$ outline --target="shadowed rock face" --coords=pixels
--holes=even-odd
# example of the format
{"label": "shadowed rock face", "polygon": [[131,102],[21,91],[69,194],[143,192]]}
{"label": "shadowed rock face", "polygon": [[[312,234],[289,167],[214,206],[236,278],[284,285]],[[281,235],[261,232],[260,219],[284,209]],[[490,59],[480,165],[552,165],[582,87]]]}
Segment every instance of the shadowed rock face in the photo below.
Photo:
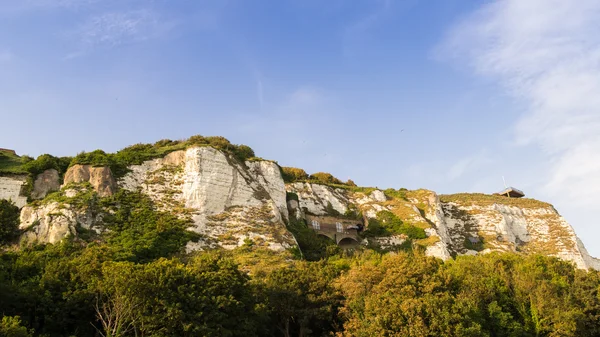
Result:
{"label": "shadowed rock face", "polygon": [[36,178],[31,196],[34,199],[43,199],[48,193],[58,191],[60,188],[60,179],[58,171],[54,169],[49,169],[41,173]]}
{"label": "shadowed rock face", "polygon": [[70,183],[76,183],[89,182],[100,197],[104,197],[113,195],[116,192],[117,186],[116,182],[109,167],[94,167],[90,165],[75,165],[70,167],[65,174],[64,183],[66,185]]}

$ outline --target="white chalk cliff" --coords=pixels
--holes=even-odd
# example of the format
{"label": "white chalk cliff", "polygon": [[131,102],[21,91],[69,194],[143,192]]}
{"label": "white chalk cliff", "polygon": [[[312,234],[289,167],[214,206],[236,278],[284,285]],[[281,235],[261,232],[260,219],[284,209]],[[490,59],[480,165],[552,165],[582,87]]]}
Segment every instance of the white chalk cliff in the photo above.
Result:
{"label": "white chalk cliff", "polygon": [[[294,183],[287,186],[288,192],[298,195],[298,201],[290,202],[290,207],[301,214],[305,212],[317,215],[325,215],[328,202],[336,210],[341,213],[349,208],[354,207],[361,210],[367,223],[369,218],[375,218],[379,211],[387,210],[398,215],[403,221],[425,229],[428,238],[423,240],[428,255],[446,259],[454,255],[489,253],[495,251],[537,253],[556,257],[572,262],[579,268],[586,269],[591,268],[600,270],[600,261],[590,256],[571,226],[551,205],[529,199],[510,199],[498,196],[466,195],[462,200],[442,202],[437,194],[427,190],[406,191],[406,198],[387,197],[379,190],[354,192],[349,190],[308,183]],[[378,238],[378,243],[385,248],[404,243],[397,238]]]}
{"label": "white chalk cliff", "polygon": [[[62,193],[68,197],[73,193],[73,185],[82,184],[95,190],[99,197],[109,196],[119,189],[144,192],[155,202],[158,208],[190,219],[193,224],[190,229],[201,235],[200,241],[188,244],[188,250],[222,247],[228,249],[238,247],[249,241],[279,252],[297,245],[293,236],[285,227],[289,218],[299,220],[308,215],[327,215],[332,212],[340,214],[355,212],[362,214],[366,226],[381,211],[391,211],[405,223],[424,229],[428,238],[416,240],[412,243],[423,247],[428,255],[445,259],[464,254],[483,254],[496,251],[535,253],[553,256],[572,262],[578,267],[600,269],[600,261],[590,256],[570,225],[551,205],[529,199],[510,199],[496,196],[470,195],[439,196],[428,190],[406,191],[383,191],[371,188],[344,188],[306,182],[284,183],[280,168],[275,162],[261,160],[241,162],[231,155],[208,146],[196,146],[173,152],[164,157],[129,166],[130,172],[115,181],[108,167],[96,168],[84,165],[75,165],[66,172]],[[21,227],[24,241],[56,242],[71,235],[76,235],[79,228],[101,231],[102,216],[80,207],[45,199],[24,207],[26,200],[21,191],[27,177],[0,177],[0,198],[13,199],[21,208]],[[389,237],[377,237],[361,242],[368,247],[371,243],[382,249],[392,249],[406,242],[407,236],[396,235]],[[40,190],[44,195],[55,188],[53,184]],[[47,172],[48,180],[54,181],[55,172]]]}
{"label": "white chalk cliff", "polygon": [[275,162],[261,161],[241,163],[223,152],[210,147],[195,147],[182,151],[172,152],[164,158],[148,161],[140,165],[130,166],[131,172],[117,182],[121,188],[132,190],[140,189],[165,209],[179,207],[191,214],[194,224],[192,230],[202,235],[202,239],[197,243],[190,243],[189,249],[220,246],[227,248],[232,248],[242,245],[247,238],[273,250],[284,250],[295,245],[295,240],[285,227],[287,217],[286,194],[285,187],[279,168]]}

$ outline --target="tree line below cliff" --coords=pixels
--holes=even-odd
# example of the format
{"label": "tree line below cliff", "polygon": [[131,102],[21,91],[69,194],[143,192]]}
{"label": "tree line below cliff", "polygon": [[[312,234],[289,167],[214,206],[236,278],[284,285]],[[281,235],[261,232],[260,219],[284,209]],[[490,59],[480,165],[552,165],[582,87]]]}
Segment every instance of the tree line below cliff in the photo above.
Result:
{"label": "tree line below cliff", "polygon": [[578,270],[568,263],[549,257],[502,254],[462,257],[446,262],[414,252],[383,255],[370,251],[351,254],[338,251],[319,261],[289,260],[289,255],[273,253],[248,244],[233,251],[218,251],[174,254],[168,249],[150,254],[142,249],[136,250],[144,259],[115,252],[108,244],[65,241],[61,244],[32,247],[0,254],[0,336],[346,336],[600,336],[600,273]]}

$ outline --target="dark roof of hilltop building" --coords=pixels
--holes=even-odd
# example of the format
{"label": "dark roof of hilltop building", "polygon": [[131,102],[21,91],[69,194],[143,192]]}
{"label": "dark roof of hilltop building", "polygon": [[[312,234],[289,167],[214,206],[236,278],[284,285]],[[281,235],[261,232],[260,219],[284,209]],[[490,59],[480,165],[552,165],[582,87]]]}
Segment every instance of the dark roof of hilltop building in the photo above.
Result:
{"label": "dark roof of hilltop building", "polygon": [[499,195],[506,196],[510,197],[515,198],[520,198],[525,196],[524,192],[520,190],[513,187],[508,187],[504,189],[504,190],[494,194]]}

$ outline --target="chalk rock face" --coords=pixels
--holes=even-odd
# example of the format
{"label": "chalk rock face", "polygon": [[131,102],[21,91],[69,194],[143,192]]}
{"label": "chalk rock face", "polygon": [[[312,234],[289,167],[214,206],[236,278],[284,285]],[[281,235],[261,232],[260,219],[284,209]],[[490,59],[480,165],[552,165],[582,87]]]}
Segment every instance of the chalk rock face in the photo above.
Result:
{"label": "chalk rock face", "polygon": [[277,206],[281,214],[284,218],[288,218],[288,209],[286,205],[286,189],[285,184],[282,178],[279,166],[276,163],[268,161],[247,161],[246,164],[252,177],[262,186],[264,187]]}
{"label": "chalk rock face", "polygon": [[382,190],[375,190],[370,193],[371,198],[375,200],[373,201],[380,202],[384,202],[388,199],[387,198]]}
{"label": "chalk rock face", "polygon": [[447,202],[440,205],[444,214],[441,220],[450,236],[440,235],[446,244],[449,251],[460,254],[485,253],[495,251],[519,251],[527,253],[537,253],[550,256],[554,256],[574,263],[578,268],[585,269],[591,268],[598,269],[598,260],[590,256],[568,222],[558,214],[552,206],[541,203],[531,206],[517,206],[498,203],[488,204],[478,204],[474,202]]}
{"label": "chalk rock face", "polygon": [[16,206],[20,208],[27,204],[27,197],[23,193],[23,188],[27,180],[27,176],[16,175],[14,176],[0,176],[0,199],[12,200]]}
{"label": "chalk rock face", "polygon": [[193,219],[194,225],[192,229],[203,236],[198,244],[189,243],[188,249],[199,249],[218,246],[233,248],[240,246],[248,239],[274,250],[284,250],[295,245],[295,240],[285,227],[284,220],[288,217],[285,186],[278,167],[275,163],[263,161],[242,163],[220,151],[209,147],[194,147],[183,151],[176,151],[163,158],[153,160],[129,167],[132,171],[123,177],[119,182],[120,187],[132,190],[140,189],[165,208],[180,208]]}
{"label": "chalk rock face", "polygon": [[58,191],[60,188],[60,177],[58,171],[54,169],[48,169],[43,172],[37,176],[34,182],[33,190],[31,196],[34,199],[43,199],[48,193]]}
{"label": "chalk rock face", "polygon": [[[446,260],[455,255],[469,255],[489,253],[494,251],[536,253],[557,257],[572,262],[579,268],[589,268],[600,269],[600,260],[591,257],[566,220],[559,215],[551,205],[533,200],[518,200],[495,196],[467,195],[455,202],[451,201],[442,202],[437,194],[428,190],[405,191],[403,196],[389,197],[379,190],[359,192],[310,183],[293,183],[286,186],[288,192],[296,194],[299,200],[288,200],[288,208],[300,219],[307,213],[317,215],[326,215],[328,206],[343,215],[347,209],[361,210],[368,228],[368,220],[376,217],[378,212],[389,211],[395,214],[406,224],[410,224],[425,229],[427,239],[414,241],[426,247],[426,254]],[[369,238],[381,248],[388,249],[403,243],[403,239],[393,235],[389,237]]]}
{"label": "chalk rock face", "polygon": [[20,219],[20,229],[25,231],[21,237],[21,241],[29,243],[35,242],[52,243],[56,243],[67,237],[77,234],[77,225],[87,229],[91,229],[96,219],[92,216],[91,212],[80,210],[75,210],[69,205],[61,204],[57,202],[52,202],[38,206],[26,206],[21,210]]}
{"label": "chalk rock face", "polygon": [[315,215],[328,215],[328,207],[330,207],[341,214],[345,214],[348,209],[350,202],[347,191],[340,188],[334,188],[323,185],[311,183],[298,183],[289,184],[287,187],[288,192],[298,195],[299,208],[305,212]]}
{"label": "chalk rock face", "polygon": [[70,167],[65,174],[64,180],[64,184],[74,183],[89,182],[93,187],[99,196],[103,197],[113,195],[116,191],[117,185],[115,180],[109,167],[94,167],[90,165],[75,165]]}

